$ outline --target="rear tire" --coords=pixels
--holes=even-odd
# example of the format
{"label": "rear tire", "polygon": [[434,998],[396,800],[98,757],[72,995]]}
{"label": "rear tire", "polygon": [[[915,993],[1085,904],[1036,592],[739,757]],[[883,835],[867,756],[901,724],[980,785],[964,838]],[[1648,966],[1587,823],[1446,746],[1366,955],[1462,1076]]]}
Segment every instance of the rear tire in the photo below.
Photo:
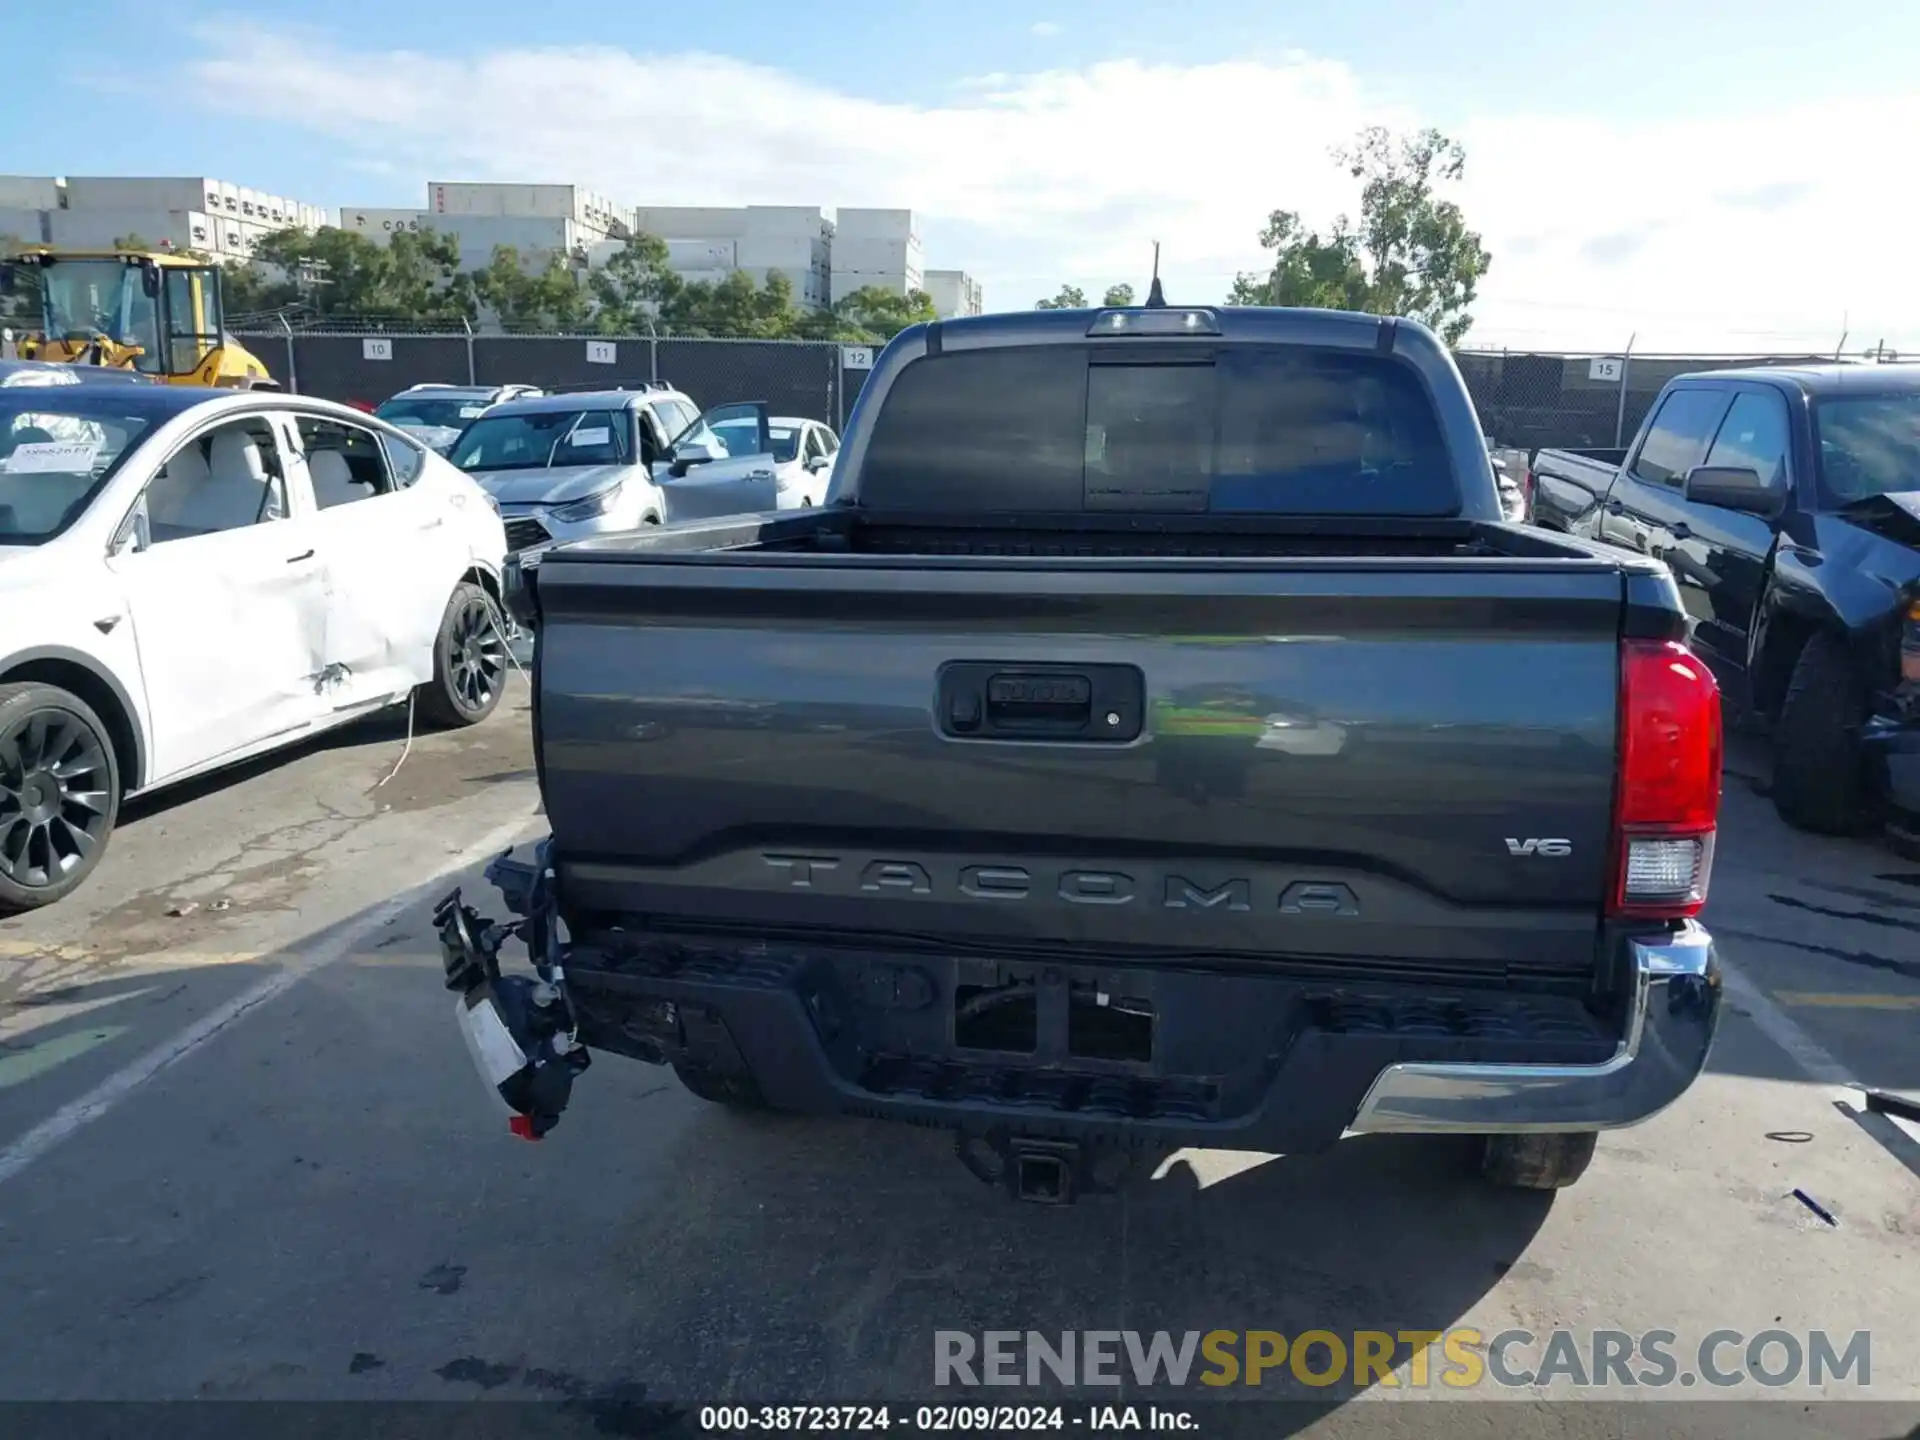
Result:
{"label": "rear tire", "polygon": [[51,904],[78,889],[102,860],[117,818],[121,782],[110,734],[96,713],[79,697],[52,685],[30,682],[0,685],[0,914],[16,913]]}
{"label": "rear tire", "polygon": [[447,728],[469,727],[486,719],[497,706],[504,689],[508,659],[505,626],[491,597],[480,586],[464,581],[454,588],[434,643],[434,676],[416,692],[417,707],[430,723]]}
{"label": "rear tire", "polygon": [[1859,732],[1867,711],[1867,697],[1850,656],[1836,638],[1823,633],[1810,637],[1797,660],[1774,732],[1774,765],[1772,796],[1778,813],[1793,827],[1817,833],[1840,835],[1858,833],[1868,827],[1873,815],[1858,745]]}
{"label": "rear tire", "polygon": [[1585,1173],[1596,1151],[1597,1132],[1586,1132],[1498,1135],[1487,1136],[1481,1163],[1482,1178],[1497,1187],[1530,1190],[1552,1190],[1571,1186]]}
{"label": "rear tire", "polygon": [[723,1074],[677,1060],[671,1064],[674,1072],[689,1091],[703,1100],[735,1110],[760,1112],[771,1111],[752,1076],[743,1074]]}

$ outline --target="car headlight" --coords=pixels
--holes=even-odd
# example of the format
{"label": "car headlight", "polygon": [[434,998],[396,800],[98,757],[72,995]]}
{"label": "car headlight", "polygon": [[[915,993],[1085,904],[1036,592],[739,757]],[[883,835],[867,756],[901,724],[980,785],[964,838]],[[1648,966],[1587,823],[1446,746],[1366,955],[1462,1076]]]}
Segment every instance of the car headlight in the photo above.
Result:
{"label": "car headlight", "polygon": [[623,482],[617,481],[605,489],[579,500],[555,507],[550,512],[553,518],[564,523],[574,523],[592,519],[609,511],[621,493]]}

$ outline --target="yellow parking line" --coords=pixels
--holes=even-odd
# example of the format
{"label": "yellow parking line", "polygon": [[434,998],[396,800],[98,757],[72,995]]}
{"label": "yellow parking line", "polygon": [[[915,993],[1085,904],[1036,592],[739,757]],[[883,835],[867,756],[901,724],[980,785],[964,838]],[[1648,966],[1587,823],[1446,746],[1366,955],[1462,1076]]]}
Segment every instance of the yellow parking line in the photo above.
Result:
{"label": "yellow parking line", "polygon": [[1774,997],[1779,1003],[1791,1007],[1818,1008],[1850,1008],[1876,1010],[1920,1010],[1920,995],[1868,994],[1851,993],[1801,992],[1775,992]]}

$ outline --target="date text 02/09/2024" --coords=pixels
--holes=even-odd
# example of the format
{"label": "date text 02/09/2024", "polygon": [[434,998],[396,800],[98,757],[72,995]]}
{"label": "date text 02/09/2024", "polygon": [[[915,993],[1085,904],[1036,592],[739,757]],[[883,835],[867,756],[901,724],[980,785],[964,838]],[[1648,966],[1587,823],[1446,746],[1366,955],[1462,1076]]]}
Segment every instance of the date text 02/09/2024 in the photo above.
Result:
{"label": "date text 02/09/2024", "polygon": [[896,1428],[915,1433],[982,1433],[1091,1431],[1132,1431],[1193,1432],[1198,1426],[1192,1414],[1182,1409],[1129,1405],[1042,1406],[932,1405],[891,1407],[883,1404],[773,1406],[710,1406],[699,1409],[698,1422],[702,1432],[718,1434],[766,1432],[885,1432]]}

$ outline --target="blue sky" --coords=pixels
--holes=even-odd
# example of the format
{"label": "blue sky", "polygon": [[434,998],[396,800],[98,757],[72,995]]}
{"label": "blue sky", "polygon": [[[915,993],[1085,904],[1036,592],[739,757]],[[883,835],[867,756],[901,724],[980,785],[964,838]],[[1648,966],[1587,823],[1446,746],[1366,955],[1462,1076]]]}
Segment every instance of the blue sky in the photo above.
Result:
{"label": "blue sky", "polygon": [[1909,244],[1919,213],[1879,154],[1912,146],[1920,5],[1613,1],[1603,5],[1182,0],[1169,23],[1135,2],[793,5],[737,0],[658,8],[585,0],[565,4],[256,0],[245,9],[88,0],[35,11],[34,75],[129,87],[126,104],[71,104],[53,121],[45,83],[0,89],[0,173],[207,174],[325,205],[419,205],[427,179],[580,180],[630,203],[895,204],[920,211],[929,264],[973,269],[994,305],[1023,305],[1064,279],[1092,286],[1139,277],[1151,238],[1167,243],[1167,274],[1196,298],[1215,298],[1235,270],[1259,262],[1255,237],[1266,210],[1288,206],[1323,224],[1353,200],[1326,149],[1362,121],[1439,125],[1468,144],[1468,183],[1459,198],[1495,253],[1477,328],[1485,343],[1619,344],[1615,331],[1741,350],[1835,341],[1842,323],[1920,339],[1920,293]]}

